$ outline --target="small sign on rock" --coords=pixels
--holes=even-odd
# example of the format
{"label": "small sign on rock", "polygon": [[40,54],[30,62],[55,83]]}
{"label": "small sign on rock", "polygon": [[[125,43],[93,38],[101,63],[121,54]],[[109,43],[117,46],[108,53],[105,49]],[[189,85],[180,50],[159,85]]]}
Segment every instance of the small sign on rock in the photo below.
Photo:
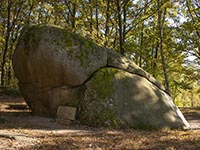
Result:
{"label": "small sign on rock", "polygon": [[71,121],[75,120],[76,112],[76,107],[63,106],[59,106],[57,112],[57,118],[62,119],[73,120]]}

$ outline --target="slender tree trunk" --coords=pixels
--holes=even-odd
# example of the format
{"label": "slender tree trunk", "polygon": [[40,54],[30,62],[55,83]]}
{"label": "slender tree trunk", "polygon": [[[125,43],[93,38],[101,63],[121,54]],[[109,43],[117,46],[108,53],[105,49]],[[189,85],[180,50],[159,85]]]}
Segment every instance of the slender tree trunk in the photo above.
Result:
{"label": "slender tree trunk", "polygon": [[67,0],[64,1],[66,6],[68,10],[67,15],[63,15],[63,16],[65,19],[68,25],[69,24],[73,30],[74,28],[75,30],[76,22],[76,3],[75,2],[71,2]]}
{"label": "slender tree trunk", "polygon": [[[165,12],[166,14],[166,8],[164,11],[164,15],[162,15],[163,13],[160,6],[161,6],[160,1],[160,0],[157,1],[158,15],[158,23],[159,39],[159,45],[161,57],[162,65],[163,73],[165,81],[166,90],[168,94],[170,94],[170,90],[168,77],[167,72],[165,60],[164,56],[163,47],[163,23],[161,22],[164,22]],[[163,21],[162,19],[163,16]]]}
{"label": "slender tree trunk", "polygon": [[12,72],[11,74],[12,70],[11,72],[12,66],[12,61],[11,63],[12,57],[12,53],[10,53],[9,56],[9,64],[7,65],[9,65],[8,69],[7,78],[7,84],[10,85],[12,76]]}
{"label": "slender tree trunk", "polygon": [[27,24],[30,24],[31,18],[31,14],[34,7],[34,0],[33,2],[29,2],[31,3],[30,6],[28,15]]}
{"label": "slender tree trunk", "polygon": [[2,61],[1,66],[1,84],[3,87],[4,83],[5,69],[6,57],[8,49],[10,34],[10,21],[11,13],[10,15],[11,11],[11,6],[12,4],[10,0],[8,0],[7,7],[7,16],[6,31],[5,42],[5,46],[4,48]]}
{"label": "slender tree trunk", "polygon": [[106,8],[107,6],[106,11],[106,16],[105,29],[105,40],[104,45],[107,46],[108,42],[109,26],[110,18],[110,12],[109,14],[110,8],[110,0],[107,0],[107,4]]}
{"label": "slender tree trunk", "polygon": [[76,4],[75,3],[76,2],[72,3],[72,13],[71,14],[72,18],[71,16],[72,20],[71,23],[72,29],[75,29],[76,25]]}
{"label": "slender tree trunk", "polygon": [[[20,13],[22,8],[21,7],[20,8],[15,5],[12,10],[12,4],[13,4],[12,0],[8,0],[7,3],[7,21],[5,27],[6,31],[5,32],[5,46],[4,48],[2,61],[1,66],[1,84],[3,87],[6,83],[5,81],[6,72],[7,74],[7,81],[12,77],[9,73],[11,69],[11,64],[13,49],[13,45],[14,45],[16,41],[18,36],[18,32],[20,28],[20,26],[19,25],[17,29],[16,26],[16,22],[19,17]],[[25,2],[25,0],[24,1],[20,1],[19,3],[16,3],[20,6]],[[6,69],[6,65],[5,67],[6,62],[8,62],[8,69]],[[11,14],[11,10],[13,11],[12,16]],[[10,53],[7,52],[10,50]],[[7,83],[9,83],[8,81]]]}
{"label": "slender tree trunk", "polygon": [[126,5],[128,2],[128,0],[126,0],[125,2],[124,0],[123,9],[123,16],[122,29],[122,41],[124,46],[125,41],[126,31],[127,26],[126,22],[127,18],[127,10]]}
{"label": "slender tree trunk", "polygon": [[[153,55],[153,73],[154,77],[158,76],[156,74],[158,57],[159,46],[160,44],[160,39],[158,38],[157,37],[156,42],[155,49]],[[161,8],[157,8],[159,12],[158,13],[157,28],[157,35],[161,34],[159,33],[160,31],[160,27],[159,26],[161,22],[160,19],[161,19],[160,16],[161,18],[160,13],[159,9]]]}
{"label": "slender tree trunk", "polygon": [[142,52],[143,46],[143,42],[144,32],[143,34],[144,27],[144,23],[143,23],[140,36],[140,46],[139,59],[139,66],[142,67]]}
{"label": "slender tree trunk", "polygon": [[188,0],[186,0],[186,4],[188,9],[188,11],[191,17],[192,21],[194,25],[195,31],[198,37],[199,39],[200,37],[200,33],[196,26],[195,27],[196,21],[194,17],[190,8]]}
{"label": "slender tree trunk", "polygon": [[124,42],[123,37],[123,30],[122,17],[121,8],[122,10],[120,0],[117,0],[117,10],[118,24],[119,38],[119,44],[120,52],[123,56],[125,51],[124,50],[124,45],[123,47]]}
{"label": "slender tree trunk", "polygon": [[159,45],[159,41],[156,42],[155,52],[152,54],[154,54],[153,57],[153,65],[154,75],[156,78],[156,74],[155,71],[157,68],[157,63],[158,55]]}
{"label": "slender tree trunk", "polygon": [[191,92],[191,106],[193,109],[194,105],[194,96],[192,90]]}
{"label": "slender tree trunk", "polygon": [[[139,66],[142,67],[142,53],[143,47],[144,33],[144,27],[145,25],[143,20],[142,25],[140,36],[140,46],[139,59]],[[143,15],[147,14],[146,13],[146,6],[143,11]],[[148,3],[148,2],[149,1],[145,0],[145,5]]]}
{"label": "slender tree trunk", "polygon": [[[20,30],[20,26],[19,24],[17,27],[15,25],[15,29],[11,29],[16,31],[14,32],[12,32],[10,36],[11,41],[10,46],[10,51],[8,59],[9,57],[9,64],[7,76],[7,81],[8,85],[11,85],[11,80],[13,76],[12,71],[12,61],[13,51],[15,47],[16,42],[18,38],[18,35]],[[18,15],[20,11],[21,10],[18,10]],[[17,14],[16,16],[18,16]],[[13,26],[12,28],[14,28]]]}
{"label": "slender tree trunk", "polygon": [[93,23],[92,19],[93,21],[92,17],[93,19],[93,11],[92,4],[92,0],[89,0],[89,2],[90,8],[89,6],[90,12],[90,30],[91,36],[93,31],[93,26],[92,21]]}
{"label": "slender tree trunk", "polygon": [[63,13],[63,16],[68,25],[70,25],[70,14],[71,10],[70,5],[68,0],[66,0],[64,1],[66,6],[68,10],[67,14],[65,16]]}
{"label": "slender tree trunk", "polygon": [[99,36],[99,20],[98,16],[99,14],[98,1],[96,1],[96,9],[95,13],[96,21],[96,33],[97,31],[96,35],[98,39]]}
{"label": "slender tree trunk", "polygon": [[117,37],[118,33],[117,26],[116,29],[115,35],[114,38],[115,36],[113,43],[113,49],[117,48],[116,47]]}

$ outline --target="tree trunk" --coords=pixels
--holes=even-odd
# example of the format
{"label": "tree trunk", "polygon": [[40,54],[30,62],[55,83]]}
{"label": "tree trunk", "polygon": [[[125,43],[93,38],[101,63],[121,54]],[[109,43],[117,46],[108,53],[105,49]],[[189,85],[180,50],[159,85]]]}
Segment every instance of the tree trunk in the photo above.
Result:
{"label": "tree trunk", "polygon": [[188,0],[186,0],[186,4],[188,9],[188,11],[191,17],[192,21],[193,22],[196,34],[197,34],[198,38],[200,38],[200,34],[198,29],[195,25],[196,24],[197,24],[195,19],[190,8]]}
{"label": "tree trunk", "polygon": [[4,83],[5,69],[6,57],[8,49],[10,34],[10,19],[11,13],[10,15],[11,11],[11,8],[12,4],[10,0],[8,0],[7,7],[7,16],[6,31],[5,42],[5,46],[4,48],[2,61],[1,68],[1,84],[3,87]]}
{"label": "tree trunk", "polygon": [[89,4],[90,14],[90,32],[92,36],[93,28],[92,20],[93,16],[92,18],[93,14],[92,4],[92,0],[89,0]]}
{"label": "tree trunk", "polygon": [[143,44],[143,40],[144,34],[143,33],[144,27],[144,23],[143,23],[140,35],[140,46],[139,59],[139,66],[142,67],[142,54]]}
{"label": "tree trunk", "polygon": [[120,0],[117,0],[117,10],[118,24],[119,38],[119,46],[120,52],[123,56],[125,51],[124,50],[123,43],[124,45],[123,34],[123,30],[122,17],[121,8],[122,10]]}
{"label": "tree trunk", "polygon": [[76,4],[75,3],[76,2],[72,3],[72,13],[71,14],[72,18],[71,16],[72,20],[71,23],[72,29],[75,29],[76,25]]}
{"label": "tree trunk", "polygon": [[110,0],[107,0],[107,5],[106,12],[106,16],[105,29],[105,40],[104,45],[107,46],[108,42],[109,26],[110,18],[110,12],[109,14],[110,8]]}
{"label": "tree trunk", "polygon": [[[170,95],[170,90],[168,77],[167,72],[165,60],[164,56],[163,47],[163,25],[165,25],[161,22],[164,22],[165,19],[164,19],[166,11],[166,9],[164,10],[164,14],[162,11],[160,5],[161,7],[160,2],[160,0],[157,1],[158,17],[158,23],[159,39],[159,45],[161,56],[162,65],[163,73],[165,81],[166,92]],[[163,21],[162,19],[163,16]]]}
{"label": "tree trunk", "polygon": [[[96,11],[95,11],[95,17],[96,17],[96,31],[97,33],[96,33],[97,38],[99,37],[99,18],[98,18],[99,12],[98,12],[99,11],[99,8],[98,8],[98,1],[96,1]],[[97,39],[97,40],[99,40]]]}
{"label": "tree trunk", "polygon": [[192,90],[191,92],[191,106],[193,109],[194,105],[194,96]]}

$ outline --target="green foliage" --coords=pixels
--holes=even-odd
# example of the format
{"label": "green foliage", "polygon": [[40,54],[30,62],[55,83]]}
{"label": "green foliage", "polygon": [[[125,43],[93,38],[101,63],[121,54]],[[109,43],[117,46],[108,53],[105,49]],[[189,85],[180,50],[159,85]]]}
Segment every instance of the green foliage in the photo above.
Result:
{"label": "green foliage", "polygon": [[[99,44],[118,51],[124,50],[126,56],[135,61],[141,67],[150,73],[165,85],[168,83],[170,87],[172,96],[177,103],[184,103],[181,97],[186,93],[195,91],[197,87],[195,83],[200,83],[200,24],[199,9],[196,1],[189,0],[175,1],[164,1],[158,0],[146,1],[138,0],[134,1],[128,0],[121,0],[117,1],[109,0],[63,0],[59,1],[49,0],[20,0],[10,1],[2,0],[0,8],[0,44],[1,78],[1,84],[5,86],[16,86],[16,80],[12,68],[12,55],[16,46],[17,41],[23,26],[31,24],[52,24],[61,26],[89,38],[93,41]],[[88,43],[84,43],[85,47],[83,50],[87,48]],[[198,101],[198,97],[194,97],[194,101]],[[168,81],[165,80],[167,75]]]}
{"label": "green foliage", "polygon": [[18,88],[4,87],[0,87],[0,94],[2,95],[6,95],[16,97],[20,97],[21,95],[21,93],[19,89]]}

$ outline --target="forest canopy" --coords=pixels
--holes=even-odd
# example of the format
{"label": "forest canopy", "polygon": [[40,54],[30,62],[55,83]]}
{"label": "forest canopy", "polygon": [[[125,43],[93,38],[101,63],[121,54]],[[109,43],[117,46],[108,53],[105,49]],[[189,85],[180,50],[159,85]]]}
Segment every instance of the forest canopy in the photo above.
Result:
{"label": "forest canopy", "polygon": [[200,17],[200,3],[196,0],[1,0],[0,11],[0,82],[1,86],[13,87],[17,88],[17,81],[14,75],[12,67],[12,57],[21,31],[24,26],[31,24],[51,24],[60,26],[91,39],[98,44],[117,51],[128,58],[133,60],[137,64],[151,74],[163,84],[171,95],[175,102],[179,106],[190,106],[195,107],[200,106]]}

